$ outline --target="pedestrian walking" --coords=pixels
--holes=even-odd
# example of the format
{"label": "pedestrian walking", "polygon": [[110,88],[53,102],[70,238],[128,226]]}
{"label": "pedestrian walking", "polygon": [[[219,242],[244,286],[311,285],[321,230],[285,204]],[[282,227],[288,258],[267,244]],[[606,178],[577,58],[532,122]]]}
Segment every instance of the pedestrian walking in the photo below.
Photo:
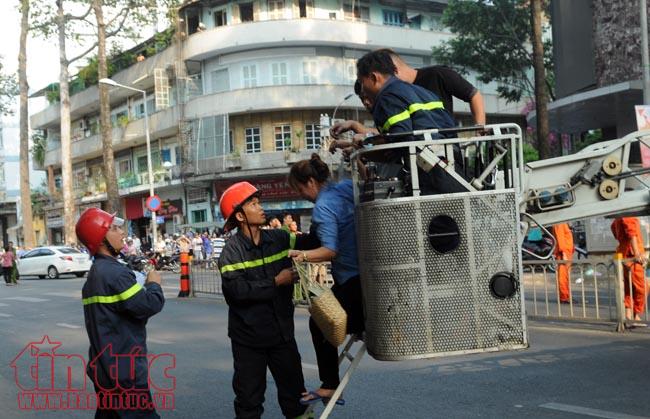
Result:
{"label": "pedestrian walking", "polygon": [[7,286],[14,285],[14,283],[12,280],[12,274],[13,268],[15,261],[15,256],[13,252],[11,247],[8,245],[4,247],[4,252],[2,255],[2,266],[4,279]]}

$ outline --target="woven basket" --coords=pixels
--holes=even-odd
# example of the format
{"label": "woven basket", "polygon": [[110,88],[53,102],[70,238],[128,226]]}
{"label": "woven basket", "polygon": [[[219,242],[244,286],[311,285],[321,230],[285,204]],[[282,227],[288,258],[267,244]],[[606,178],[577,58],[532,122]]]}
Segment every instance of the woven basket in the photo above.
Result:
{"label": "woven basket", "polygon": [[311,298],[311,305],[309,309],[312,318],[321,331],[328,342],[337,347],[343,343],[346,337],[347,327],[347,314],[340,304],[331,290],[327,289],[320,296]]}
{"label": "woven basket", "polygon": [[340,346],[344,341],[346,337],[347,327],[347,314],[340,304],[333,293],[329,288],[318,283],[310,280],[309,270],[304,263],[302,264],[296,263],[294,266],[300,277],[300,286],[309,305],[309,311],[312,318],[323,334],[327,341],[336,347]]}

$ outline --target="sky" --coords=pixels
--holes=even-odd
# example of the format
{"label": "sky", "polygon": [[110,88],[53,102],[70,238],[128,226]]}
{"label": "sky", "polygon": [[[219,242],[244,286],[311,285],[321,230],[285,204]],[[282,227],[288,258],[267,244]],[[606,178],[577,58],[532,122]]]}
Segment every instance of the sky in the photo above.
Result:
{"label": "sky", "polygon": [[[32,35],[28,37],[27,46],[27,76],[30,94],[37,91],[58,80],[59,72],[58,46],[57,39],[43,39]],[[0,25],[2,37],[0,44],[0,53],[5,73],[17,73],[21,15],[16,7],[18,0],[0,0]],[[4,155],[9,156],[19,156],[19,142],[17,129],[5,129],[3,133],[4,147]],[[18,175],[11,169],[12,165],[7,165],[5,172],[7,189],[17,189],[19,184]],[[30,99],[29,108],[30,115],[38,112],[48,105],[43,98]],[[68,57],[72,57],[84,51],[82,47],[70,41],[66,44]],[[5,127],[18,127],[17,111],[14,116],[2,116],[2,122]],[[34,187],[40,184],[45,172],[36,172],[30,175],[30,182]],[[70,74],[74,75],[77,71],[76,66],[83,66],[86,62],[82,58],[70,67]],[[128,47],[132,46],[134,42],[122,42]],[[154,31],[149,31],[149,36]]]}

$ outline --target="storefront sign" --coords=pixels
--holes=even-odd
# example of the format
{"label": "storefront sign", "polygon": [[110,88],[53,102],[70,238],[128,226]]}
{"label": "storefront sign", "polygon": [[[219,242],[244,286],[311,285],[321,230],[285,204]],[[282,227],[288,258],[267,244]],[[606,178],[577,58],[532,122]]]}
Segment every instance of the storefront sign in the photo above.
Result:
{"label": "storefront sign", "polygon": [[[248,181],[256,187],[261,193],[263,200],[293,200],[300,199],[300,197],[289,185],[285,177],[274,177],[276,178],[264,179],[253,179]],[[231,185],[240,181],[242,179],[238,180],[216,181],[214,184],[214,194],[217,200],[220,198],[222,193]]]}
{"label": "storefront sign", "polygon": [[163,216],[167,219],[171,217],[176,214],[183,214],[182,207],[182,200],[177,200],[162,201],[160,208],[157,212],[157,215]]}

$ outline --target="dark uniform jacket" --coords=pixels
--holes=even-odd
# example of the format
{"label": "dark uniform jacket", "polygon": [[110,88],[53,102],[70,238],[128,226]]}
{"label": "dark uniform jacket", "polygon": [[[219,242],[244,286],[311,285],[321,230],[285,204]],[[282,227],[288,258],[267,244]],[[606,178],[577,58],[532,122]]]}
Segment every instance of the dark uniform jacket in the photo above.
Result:
{"label": "dark uniform jacket", "polygon": [[[109,375],[109,371],[116,370],[121,389],[148,388],[148,368],[146,340],[146,324],[148,318],[161,311],[164,304],[164,297],[160,284],[148,283],[143,287],[136,282],[134,272],[111,256],[97,255],[83,287],[82,294],[86,329],[90,340],[88,375],[101,390],[114,390],[116,386],[115,379]],[[131,359],[115,355],[127,355],[138,350],[143,356],[135,357],[135,374],[130,373]],[[92,362],[100,354],[98,362]]]}
{"label": "dark uniform jacket", "polygon": [[292,300],[293,286],[275,286],[275,278],[283,269],[292,267],[292,263],[287,253],[302,239],[281,229],[272,230],[261,230],[261,241],[259,246],[254,245],[252,241],[240,231],[227,241],[218,263],[222,279],[222,290],[229,307],[228,333],[230,338],[237,343],[253,347],[268,347],[292,340],[294,336],[294,306]]}

